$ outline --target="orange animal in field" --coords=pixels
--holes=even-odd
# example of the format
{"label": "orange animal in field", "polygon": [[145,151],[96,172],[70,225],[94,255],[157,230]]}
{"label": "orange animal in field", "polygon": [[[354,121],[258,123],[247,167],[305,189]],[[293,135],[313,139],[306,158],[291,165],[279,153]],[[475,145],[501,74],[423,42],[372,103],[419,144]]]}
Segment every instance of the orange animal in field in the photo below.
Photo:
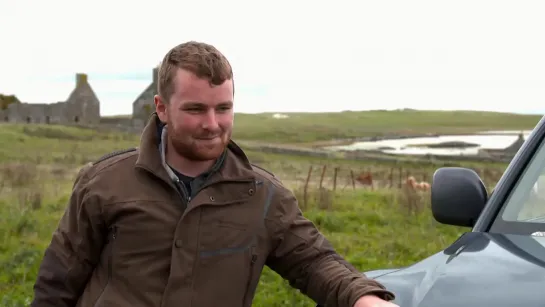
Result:
{"label": "orange animal in field", "polygon": [[431,187],[429,183],[424,181],[418,182],[416,180],[414,177],[415,176],[409,176],[406,180],[405,182],[407,185],[415,190],[424,191],[428,191],[430,188]]}
{"label": "orange animal in field", "polygon": [[372,174],[369,172],[362,172],[364,173],[360,173],[355,180],[361,184],[364,185],[369,186],[373,186],[373,181]]}

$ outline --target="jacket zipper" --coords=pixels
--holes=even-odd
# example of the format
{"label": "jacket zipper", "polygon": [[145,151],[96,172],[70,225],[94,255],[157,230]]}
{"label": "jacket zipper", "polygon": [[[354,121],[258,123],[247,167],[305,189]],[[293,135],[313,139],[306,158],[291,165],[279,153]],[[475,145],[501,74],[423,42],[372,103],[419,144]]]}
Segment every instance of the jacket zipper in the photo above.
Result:
{"label": "jacket zipper", "polygon": [[108,272],[108,282],[111,280],[113,272],[113,263],[112,265],[113,259],[113,249],[115,242],[115,241],[117,238],[117,228],[116,226],[112,226],[112,238],[109,251]]}
{"label": "jacket zipper", "polygon": [[112,265],[113,257],[113,247],[115,243],[115,241],[117,237],[117,228],[116,226],[112,226],[111,228],[110,226],[110,238],[108,250],[108,256],[107,277],[107,282],[100,295],[96,301],[95,306],[99,306],[99,304],[105,293],[111,281],[113,272],[113,263]]}
{"label": "jacket zipper", "polygon": [[254,266],[257,260],[257,255],[255,251],[255,246],[252,245],[250,249],[250,255],[251,257],[250,264],[247,277],[247,281],[245,290],[242,303],[242,306],[251,306],[251,304],[247,304],[248,297],[251,284],[253,275]]}
{"label": "jacket zipper", "polygon": [[172,180],[168,181],[165,180],[158,175],[152,170],[145,166],[141,165],[137,167],[139,167],[145,170],[163,182],[167,183],[170,187],[174,189],[182,201],[184,201],[188,204],[191,199],[191,197],[188,193],[185,188],[182,184],[181,180],[177,179],[175,185]]}
{"label": "jacket zipper", "polygon": [[186,205],[188,208],[191,197],[184,184],[180,179],[176,179],[177,186],[178,188],[176,189],[183,202],[184,200]]}

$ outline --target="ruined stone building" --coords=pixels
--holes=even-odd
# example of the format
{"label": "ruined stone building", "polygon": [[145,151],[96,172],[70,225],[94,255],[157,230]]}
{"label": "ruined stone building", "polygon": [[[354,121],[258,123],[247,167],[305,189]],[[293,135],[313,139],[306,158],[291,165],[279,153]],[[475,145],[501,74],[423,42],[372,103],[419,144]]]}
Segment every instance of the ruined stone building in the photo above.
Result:
{"label": "ruined stone building", "polygon": [[6,110],[0,110],[0,122],[31,123],[71,124],[88,124],[95,125],[100,123],[100,103],[96,95],[88,82],[87,74],[78,73],[76,76],[76,84],[74,89],[70,94],[67,100],[63,102],[34,104],[26,103],[11,103]]}
{"label": "ruined stone building", "polygon": [[137,98],[133,103],[133,107],[132,116],[133,126],[138,127],[143,127],[147,121],[151,113],[155,110],[154,97],[157,93],[158,73],[158,68],[154,68],[152,72],[153,78],[151,83]]}

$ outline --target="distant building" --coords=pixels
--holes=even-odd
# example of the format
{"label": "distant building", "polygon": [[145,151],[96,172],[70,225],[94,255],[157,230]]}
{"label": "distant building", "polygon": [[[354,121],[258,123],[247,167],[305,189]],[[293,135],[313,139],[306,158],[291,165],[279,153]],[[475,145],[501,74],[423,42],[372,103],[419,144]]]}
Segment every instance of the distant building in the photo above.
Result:
{"label": "distant building", "polygon": [[90,85],[86,74],[78,73],[76,76],[76,85],[66,101],[62,102],[33,104],[27,103],[11,103],[6,110],[0,110],[0,122],[26,123],[67,124],[80,124],[95,125],[100,123],[100,103],[96,95]]}
{"label": "distant building", "polygon": [[133,126],[138,127],[143,127],[147,121],[151,113],[155,111],[154,97],[157,93],[158,77],[158,69],[159,68],[155,67],[152,72],[153,77],[152,82],[148,86],[136,99],[133,103],[133,110],[132,114]]}

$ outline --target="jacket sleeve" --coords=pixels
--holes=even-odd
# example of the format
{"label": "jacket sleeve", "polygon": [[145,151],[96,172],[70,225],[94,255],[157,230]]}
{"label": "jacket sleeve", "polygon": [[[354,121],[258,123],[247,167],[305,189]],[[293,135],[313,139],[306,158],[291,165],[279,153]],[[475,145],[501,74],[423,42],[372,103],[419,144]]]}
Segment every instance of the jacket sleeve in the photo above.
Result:
{"label": "jacket sleeve", "polygon": [[335,307],[352,307],[361,296],[369,294],[375,295],[385,300],[394,300],[394,295],[378,282],[368,278],[347,262],[336,252],[328,241],[317,229],[312,222],[305,218],[298,206],[295,196],[283,187],[281,192],[275,197],[265,220],[267,227],[273,238],[273,247],[266,264],[285,279],[289,281],[291,286],[296,288],[322,306]]}
{"label": "jacket sleeve", "polygon": [[102,223],[100,205],[93,191],[89,189],[89,179],[86,174],[89,164],[78,173],[68,205],[52,237],[50,244],[45,251],[34,287],[34,297],[30,307],[75,307],[82,292],[99,258],[102,249],[103,239]]}

